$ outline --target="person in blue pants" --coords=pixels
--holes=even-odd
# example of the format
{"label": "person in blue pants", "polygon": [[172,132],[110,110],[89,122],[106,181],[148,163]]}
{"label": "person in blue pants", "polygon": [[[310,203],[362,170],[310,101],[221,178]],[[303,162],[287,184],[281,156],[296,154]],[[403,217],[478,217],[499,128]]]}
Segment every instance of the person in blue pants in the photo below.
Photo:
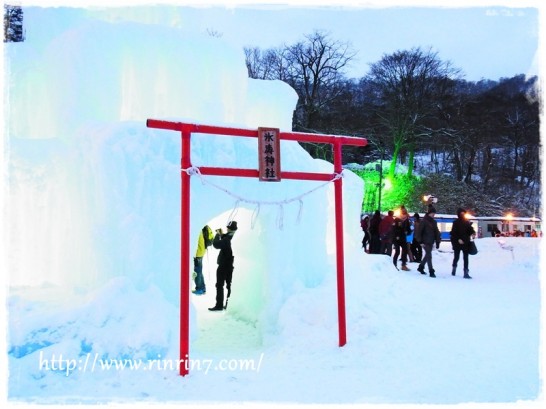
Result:
{"label": "person in blue pants", "polygon": [[202,228],[202,229],[199,235],[196,253],[194,259],[194,273],[195,289],[191,292],[196,295],[202,295],[206,293],[206,287],[202,271],[203,267],[203,257],[206,253],[207,249],[212,243],[214,236],[211,228],[207,225]]}

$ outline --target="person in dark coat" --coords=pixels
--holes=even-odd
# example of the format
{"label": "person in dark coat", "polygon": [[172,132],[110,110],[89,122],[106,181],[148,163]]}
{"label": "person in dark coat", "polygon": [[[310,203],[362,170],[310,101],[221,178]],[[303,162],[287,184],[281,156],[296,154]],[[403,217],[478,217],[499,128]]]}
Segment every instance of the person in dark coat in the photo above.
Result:
{"label": "person in dark coat", "polygon": [[452,264],[452,275],[455,276],[457,267],[461,251],[463,254],[463,266],[464,278],[469,279],[473,278],[469,274],[469,248],[470,242],[475,236],[475,231],[470,222],[465,218],[466,210],[460,207],[457,211],[457,218],[454,222],[450,234],[451,241],[454,252],[454,256]]}
{"label": "person in dark coat", "polygon": [[497,226],[494,226],[491,232],[492,237],[499,237],[501,236],[501,232],[498,228]]}
{"label": "person in dark coat", "polygon": [[[411,251],[415,262],[420,262],[422,258],[422,248],[420,244],[417,240],[414,233],[413,237],[411,245]],[[421,220],[420,219],[420,215],[416,212],[413,217],[414,228],[414,232],[417,228]]]}
{"label": "person in dark coat", "polygon": [[381,215],[379,210],[376,210],[373,216],[371,217],[369,225],[370,241],[370,254],[379,254],[380,250],[379,226],[381,219]]}
{"label": "person in dark coat", "polygon": [[409,268],[406,266],[408,257],[407,235],[411,233],[411,229],[408,212],[404,206],[402,206],[400,212],[401,212],[400,216],[394,219],[393,232],[393,243],[395,248],[395,252],[393,258],[393,263],[398,269],[397,264],[398,258],[401,252],[401,263],[402,261],[401,269],[405,271],[409,271]]}
{"label": "person in dark coat", "polygon": [[441,241],[440,231],[439,231],[436,220],[433,220],[437,210],[433,206],[429,206],[428,211],[417,227],[415,233],[417,240],[423,247],[425,254],[417,269],[422,274],[426,274],[424,270],[424,265],[427,264],[430,277],[436,277],[432,264],[432,249],[435,242],[436,244],[436,248],[439,248]]}
{"label": "person in dark coat", "polygon": [[[231,292],[231,284],[234,267],[234,258],[231,245],[231,241],[237,229],[237,221],[230,221],[227,226],[227,234],[223,233],[222,229],[217,229],[216,234],[213,240],[213,247],[220,250],[217,260],[218,267],[217,268],[216,293],[216,303],[214,307],[209,308],[210,311],[221,311],[227,307],[227,299],[229,299]],[[227,290],[226,304],[224,306],[224,283]]]}

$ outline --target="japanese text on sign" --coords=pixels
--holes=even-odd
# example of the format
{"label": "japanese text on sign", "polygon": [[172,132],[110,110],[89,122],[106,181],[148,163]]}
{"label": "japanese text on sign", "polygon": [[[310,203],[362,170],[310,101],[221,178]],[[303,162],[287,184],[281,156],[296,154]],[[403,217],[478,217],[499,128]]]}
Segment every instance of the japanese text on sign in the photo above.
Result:
{"label": "japanese text on sign", "polygon": [[280,160],[280,152],[279,129],[275,128],[258,128],[259,170],[259,179],[262,181],[281,181]]}

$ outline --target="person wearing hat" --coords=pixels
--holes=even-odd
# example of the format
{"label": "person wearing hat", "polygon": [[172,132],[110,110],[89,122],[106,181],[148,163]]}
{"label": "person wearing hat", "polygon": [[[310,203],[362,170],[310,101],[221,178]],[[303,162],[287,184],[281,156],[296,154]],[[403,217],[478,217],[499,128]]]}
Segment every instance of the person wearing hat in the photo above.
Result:
{"label": "person wearing hat", "polygon": [[[231,241],[237,229],[237,221],[232,221],[227,224],[227,233],[223,233],[222,229],[217,229],[216,234],[213,240],[213,247],[220,250],[217,260],[218,268],[217,266],[216,297],[216,303],[214,307],[209,308],[210,311],[221,311],[227,307],[227,300],[231,293],[231,284],[234,267],[234,258],[231,245]],[[224,283],[226,286],[227,292],[226,303],[224,306]]]}
{"label": "person wearing hat", "polygon": [[424,267],[427,263],[430,277],[436,277],[432,264],[432,248],[435,242],[437,250],[441,242],[441,238],[437,223],[434,217],[436,213],[436,209],[431,205],[429,205],[426,215],[422,219],[415,230],[415,236],[417,240],[422,246],[425,253],[417,269],[421,274],[425,274]]}
{"label": "person wearing hat", "polygon": [[465,280],[473,278],[469,274],[469,248],[471,240],[475,237],[475,231],[470,222],[465,218],[466,210],[460,207],[457,211],[457,218],[453,223],[450,235],[452,245],[454,252],[454,256],[452,264],[452,275],[455,277],[461,250],[463,254],[463,271]]}

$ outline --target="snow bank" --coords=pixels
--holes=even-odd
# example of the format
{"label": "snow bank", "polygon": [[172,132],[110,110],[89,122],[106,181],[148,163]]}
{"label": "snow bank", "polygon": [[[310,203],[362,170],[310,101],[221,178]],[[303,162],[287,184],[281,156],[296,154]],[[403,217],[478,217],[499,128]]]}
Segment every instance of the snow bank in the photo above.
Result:
{"label": "snow bank", "polygon": [[[9,79],[9,186],[8,209],[10,286],[56,285],[83,294],[109,284],[115,277],[125,277],[138,292],[156,287],[170,303],[179,304],[180,134],[145,128],[146,118],[168,118],[187,122],[246,127],[273,126],[289,131],[297,96],[291,88],[279,81],[248,80],[243,52],[215,38],[152,24],[100,21],[64,8],[53,14],[48,10],[30,8],[24,15],[28,20],[26,42],[6,44]],[[192,177],[191,253],[195,251],[198,233],[205,222],[215,229],[224,227],[233,212],[240,228],[233,242],[236,260],[231,313],[274,331],[278,311],[295,286],[315,287],[333,270],[333,184],[327,184],[311,194],[320,182],[298,181],[265,184],[248,178],[196,177]],[[194,135],[191,147],[193,165],[257,168],[257,142],[251,139],[204,135]],[[347,248],[357,246],[358,226],[353,223],[359,216],[362,182],[348,171],[344,173]],[[333,173],[332,164],[312,159],[296,142],[281,142],[282,169]],[[257,206],[246,204],[244,200],[276,202],[286,204]],[[212,250],[206,268],[215,270],[215,255]],[[207,279],[210,293],[214,288],[214,274]],[[313,244],[313,257],[301,248]],[[289,202],[300,195],[303,205],[300,211],[299,201]],[[79,24],[68,24],[70,18],[78,19]]]}

